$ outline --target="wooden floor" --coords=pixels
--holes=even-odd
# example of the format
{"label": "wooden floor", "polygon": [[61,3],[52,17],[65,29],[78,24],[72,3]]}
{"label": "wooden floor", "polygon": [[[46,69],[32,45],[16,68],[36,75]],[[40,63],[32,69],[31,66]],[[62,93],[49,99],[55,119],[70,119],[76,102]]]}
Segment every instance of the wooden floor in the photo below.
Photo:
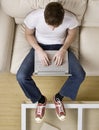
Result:
{"label": "wooden floor", "polygon": [[[25,100],[27,100],[18,84],[16,80],[15,75],[14,75],[7,73],[5,74],[0,74],[0,130],[21,130],[21,103]],[[85,81],[84,81],[79,90],[78,95],[76,100],[81,101],[99,101],[99,77],[86,77]],[[67,79],[64,77],[34,77],[34,79],[37,83],[40,89],[43,93],[45,95],[48,97],[48,101],[51,101],[53,96],[60,88],[65,81]],[[64,99],[67,100],[69,99]]]}

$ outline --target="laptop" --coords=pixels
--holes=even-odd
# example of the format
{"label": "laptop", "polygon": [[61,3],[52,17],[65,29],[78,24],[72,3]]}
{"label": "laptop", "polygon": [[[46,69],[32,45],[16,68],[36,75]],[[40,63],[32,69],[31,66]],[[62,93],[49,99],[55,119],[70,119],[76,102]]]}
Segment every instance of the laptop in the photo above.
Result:
{"label": "laptop", "polygon": [[[33,75],[40,76],[69,76],[70,75],[68,71],[69,70],[68,61],[68,51],[67,51],[62,65],[60,66],[55,65],[54,61],[51,61],[51,65],[47,66],[42,65],[40,61],[39,60],[38,56],[35,51],[35,60],[34,71]],[[53,50],[48,51],[50,50],[46,50],[46,52],[51,60],[55,54],[57,50],[53,51]]]}

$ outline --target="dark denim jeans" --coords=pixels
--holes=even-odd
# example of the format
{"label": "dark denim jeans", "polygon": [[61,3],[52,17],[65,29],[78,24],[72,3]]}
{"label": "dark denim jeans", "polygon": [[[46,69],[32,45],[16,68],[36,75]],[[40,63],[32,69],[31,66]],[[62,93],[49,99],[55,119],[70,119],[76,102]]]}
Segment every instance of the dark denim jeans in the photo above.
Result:
{"label": "dark denim jeans", "polygon": [[[32,48],[29,53],[24,60],[19,69],[17,73],[17,79],[26,96],[34,103],[38,101],[40,98],[42,94],[39,89],[36,85],[34,81],[31,77],[34,71],[34,49]],[[73,75],[69,77],[68,77],[67,81],[64,84],[59,92],[62,96],[69,97],[73,100],[75,100],[75,99],[77,95],[77,93],[81,83],[82,83],[85,77],[85,72],[81,66],[79,62],[75,56],[71,51],[72,50],[68,50],[69,69],[69,73]],[[46,45],[40,44],[41,47],[45,50],[58,50],[60,49],[62,45]]]}

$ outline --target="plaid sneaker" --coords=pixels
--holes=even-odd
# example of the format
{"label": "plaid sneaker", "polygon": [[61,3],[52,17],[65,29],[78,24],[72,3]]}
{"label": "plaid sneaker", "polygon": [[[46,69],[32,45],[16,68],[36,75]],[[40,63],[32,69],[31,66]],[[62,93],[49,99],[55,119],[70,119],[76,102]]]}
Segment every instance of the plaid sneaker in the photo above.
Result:
{"label": "plaid sneaker", "polygon": [[46,106],[46,100],[45,103],[41,104],[43,103],[38,103],[37,106],[35,113],[35,119],[36,123],[41,123],[44,117]]}
{"label": "plaid sneaker", "polygon": [[65,109],[63,104],[61,100],[58,98],[57,97],[56,101],[54,96],[54,101],[56,114],[58,118],[62,121],[64,121],[66,116]]}

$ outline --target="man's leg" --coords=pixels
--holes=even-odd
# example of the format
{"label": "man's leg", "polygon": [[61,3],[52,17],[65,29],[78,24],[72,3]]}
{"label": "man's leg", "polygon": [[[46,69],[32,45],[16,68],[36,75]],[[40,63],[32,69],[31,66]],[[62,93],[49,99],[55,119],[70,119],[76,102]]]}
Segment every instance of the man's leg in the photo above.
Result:
{"label": "man's leg", "polygon": [[41,97],[41,93],[39,89],[37,87],[31,76],[32,76],[32,75],[34,71],[34,51],[32,48],[29,53],[24,60],[19,69],[17,73],[17,79],[26,96],[30,99],[32,99],[30,100],[34,103],[37,102],[40,98]]}
{"label": "man's leg", "polygon": [[63,86],[59,92],[59,93],[56,94],[54,98],[54,102],[56,109],[56,114],[60,120],[64,120],[66,115],[64,105],[62,102],[62,100],[64,96],[69,97],[73,100],[75,99],[79,88],[81,83],[82,83],[85,77],[85,73],[83,69],[73,53],[72,53],[70,50],[68,54],[69,56],[69,73],[73,75],[71,76],[70,76]]}
{"label": "man's leg", "polygon": [[40,123],[42,120],[44,116],[45,112],[46,100],[45,96],[43,96],[38,88],[35,83],[31,76],[32,76],[32,75],[34,71],[34,49],[31,49],[29,53],[26,57],[22,64],[17,73],[17,79],[26,96],[34,103],[38,101],[37,107],[35,113],[35,121],[36,119],[37,123]]}
{"label": "man's leg", "polygon": [[82,82],[84,81],[85,77],[85,72],[77,59],[73,53],[69,50],[68,54],[69,58],[69,73],[73,75],[68,77],[70,78],[67,79],[67,80],[64,84],[59,93],[60,95],[71,98],[72,100],[76,100],[75,99],[77,95],[77,93]]}

